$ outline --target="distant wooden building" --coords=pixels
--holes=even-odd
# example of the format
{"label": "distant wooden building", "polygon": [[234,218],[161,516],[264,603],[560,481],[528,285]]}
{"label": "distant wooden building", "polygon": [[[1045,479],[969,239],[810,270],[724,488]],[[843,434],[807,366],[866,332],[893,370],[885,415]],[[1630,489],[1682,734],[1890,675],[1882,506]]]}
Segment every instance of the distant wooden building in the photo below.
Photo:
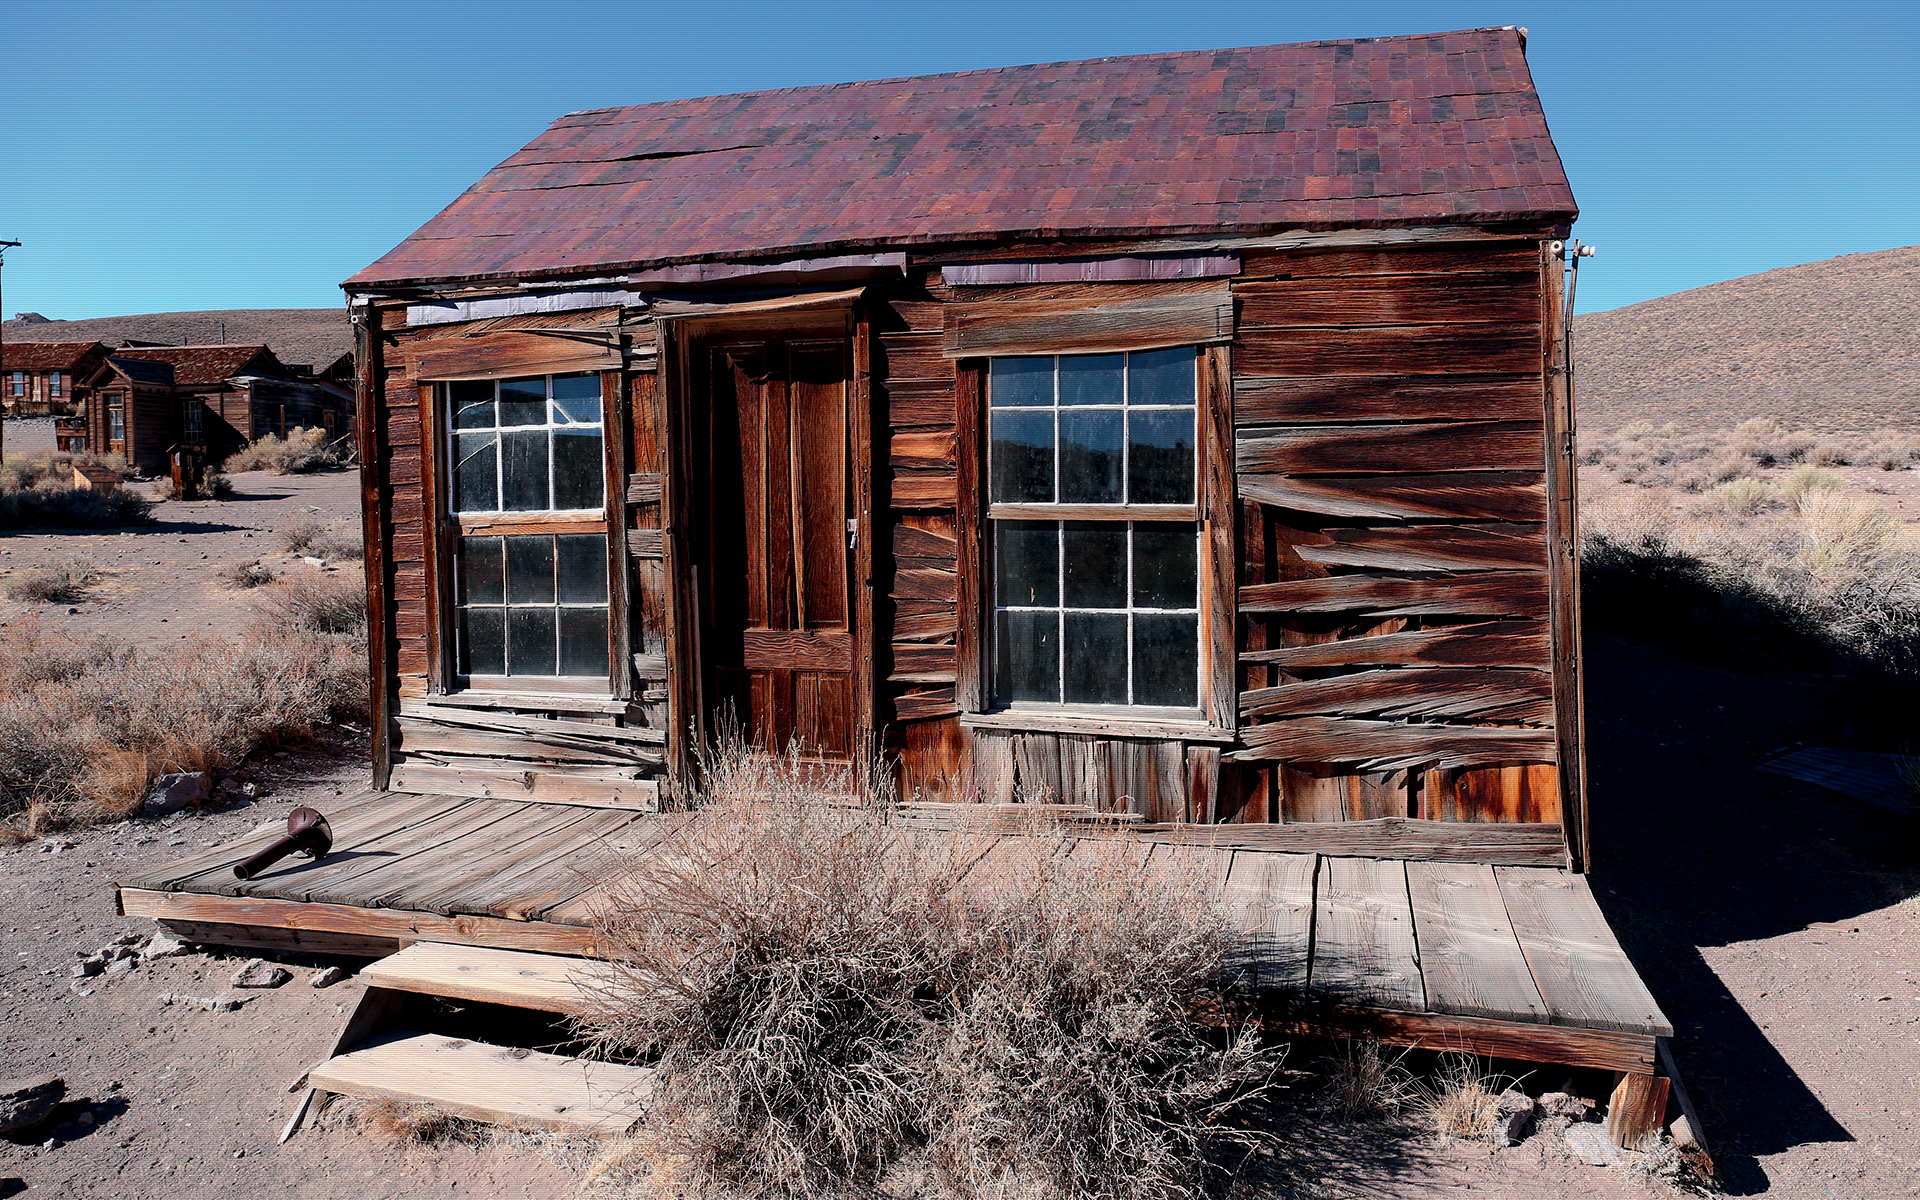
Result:
{"label": "distant wooden building", "polygon": [[883,746],[906,797],[964,805],[1052,801],[1125,818],[1150,841],[1199,844],[1245,927],[1263,988],[1326,1006],[1298,1026],[1613,1068],[1636,1080],[1621,1111],[1657,1119],[1654,1046],[1671,1031],[1590,896],[1563,253],[1577,209],[1531,82],[1517,29],[1069,62],[570,113],[345,286],[357,331],[377,788],[416,795],[364,820],[468,822],[486,835],[406,833],[404,870],[359,864],[213,898],[190,867],[153,879],[139,910],[196,921],[264,922],[590,953],[589,881],[561,882],[563,805],[645,809],[660,775],[687,776],[722,725],[831,761]]}
{"label": "distant wooden building", "polygon": [[354,407],[351,391],[288,369],[266,345],[133,346],[112,350],[89,381],[94,397],[87,414],[87,440],[98,453],[122,453],[145,473],[169,473],[175,452],[185,453],[201,464],[215,463],[251,441],[270,433],[284,437],[290,428],[308,427],[346,434]]}
{"label": "distant wooden building", "polygon": [[72,412],[85,395],[85,382],[109,351],[101,342],[22,342],[9,339],[0,350],[0,405],[10,417],[41,417]]}

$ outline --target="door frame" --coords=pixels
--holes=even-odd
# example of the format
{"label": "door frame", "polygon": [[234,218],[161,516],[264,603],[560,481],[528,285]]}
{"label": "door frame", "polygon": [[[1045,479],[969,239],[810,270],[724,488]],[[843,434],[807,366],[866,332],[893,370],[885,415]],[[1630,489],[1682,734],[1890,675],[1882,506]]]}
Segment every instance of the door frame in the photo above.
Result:
{"label": "door frame", "polygon": [[706,376],[699,357],[717,337],[739,335],[845,337],[850,367],[848,404],[849,512],[856,525],[850,572],[849,610],[855,712],[853,742],[856,765],[876,742],[875,558],[874,391],[871,382],[871,319],[863,291],[793,296],[790,303],[768,312],[766,299],[742,302],[736,312],[721,302],[684,315],[656,314],[660,340],[660,383],[663,397],[662,539],[666,577],[669,717],[667,763],[671,778],[693,782],[697,777],[701,749],[711,738],[706,698],[710,691],[711,666],[702,651],[705,615],[704,591],[710,584],[710,564],[701,561],[705,497],[695,495],[692,468],[702,450],[693,416],[697,386]]}

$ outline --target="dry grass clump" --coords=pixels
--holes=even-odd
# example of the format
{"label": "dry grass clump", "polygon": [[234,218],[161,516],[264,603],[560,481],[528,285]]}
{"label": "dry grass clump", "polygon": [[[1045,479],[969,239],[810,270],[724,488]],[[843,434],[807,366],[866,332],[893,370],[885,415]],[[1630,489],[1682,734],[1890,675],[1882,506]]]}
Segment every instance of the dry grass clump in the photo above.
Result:
{"label": "dry grass clump", "polygon": [[1035,832],[1017,863],[989,887],[961,886],[985,842],[890,823],[885,806],[808,801],[822,789],[816,771],[795,754],[758,767],[737,763],[736,784],[754,772],[769,789],[758,798],[713,802],[615,875],[598,929],[619,977],[583,1022],[604,1051],[652,1059],[659,1073],[644,1132],[653,1171],[691,1194],[802,1197],[870,1194],[887,1179],[913,1176],[924,1193],[944,1196],[1187,1197],[1201,1189],[1207,1146],[1251,1137],[1222,1118],[1263,1089],[1279,1058],[1252,1031],[1215,1032],[1193,1016],[1222,1004],[1220,969],[1232,936],[1199,888],[1148,872],[1133,843]]}
{"label": "dry grass clump", "polygon": [[31,603],[74,603],[85,599],[92,585],[104,579],[104,571],[96,561],[83,556],[74,556],[54,565],[30,570],[10,580],[6,586],[6,595],[13,601]]}
{"label": "dry grass clump", "polygon": [[354,1120],[374,1134],[405,1145],[419,1147],[452,1143],[483,1145],[491,1140],[486,1126],[459,1117],[435,1106],[406,1103],[383,1098],[365,1102],[354,1115]]}
{"label": "dry grass clump", "polygon": [[134,813],[154,775],[172,771],[228,769],[259,747],[303,740],[328,722],[365,718],[365,615],[356,585],[322,597],[319,584],[283,593],[236,639],[159,648],[138,647],[48,633],[35,621],[17,621],[0,630],[0,828],[13,836],[38,835],[60,826],[118,819]]}
{"label": "dry grass clump", "polygon": [[1349,1118],[1363,1118],[1396,1113],[1416,1100],[1420,1093],[1414,1074],[1403,1065],[1409,1051],[1390,1052],[1382,1044],[1372,1041],[1346,1041],[1326,1063],[1327,1085],[1343,1114]]}
{"label": "dry grass clump", "polygon": [[312,517],[298,517],[278,531],[283,547],[290,553],[297,553],[330,560],[360,560],[365,556],[362,530],[344,522],[324,523]]}
{"label": "dry grass clump", "polygon": [[337,468],[347,465],[350,454],[341,444],[330,442],[328,432],[321,428],[297,427],[290,430],[284,440],[270,433],[250,443],[226,458],[220,468],[228,474],[258,470],[267,470],[283,475]]}
{"label": "dry grass clump", "polygon": [[1751,478],[1741,478],[1724,482],[1708,493],[1708,497],[1731,515],[1749,517],[1754,516],[1773,507],[1779,496],[1780,489],[1767,481]]}
{"label": "dry grass clump", "polygon": [[1442,1055],[1434,1074],[1419,1085],[1414,1107],[1430,1123],[1442,1145],[1457,1141],[1474,1142],[1492,1142],[1500,1126],[1500,1095],[1518,1083],[1515,1079],[1493,1073],[1483,1061],[1470,1054],[1449,1053]]}

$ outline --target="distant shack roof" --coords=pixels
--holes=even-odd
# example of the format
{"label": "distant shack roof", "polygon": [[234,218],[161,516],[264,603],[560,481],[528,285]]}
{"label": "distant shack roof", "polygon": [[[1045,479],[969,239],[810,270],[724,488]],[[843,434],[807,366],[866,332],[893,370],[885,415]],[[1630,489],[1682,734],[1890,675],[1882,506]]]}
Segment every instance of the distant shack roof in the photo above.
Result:
{"label": "distant shack roof", "polygon": [[97,341],[33,342],[8,339],[0,353],[0,370],[13,371],[30,371],[71,370],[95,352],[105,352],[106,348]]}
{"label": "distant shack roof", "polygon": [[280,375],[285,370],[265,344],[222,345],[158,346],[127,347],[113,353],[115,360],[133,359],[171,364],[174,383],[185,386],[210,385],[220,383],[251,368],[253,373]]}
{"label": "distant shack roof", "polygon": [[118,372],[133,382],[161,385],[171,385],[175,382],[172,364],[124,357],[116,353],[105,360],[105,365]]}
{"label": "distant shack roof", "polygon": [[1002,239],[1273,232],[1281,229],[1567,221],[1578,212],[1532,84],[1518,30],[1502,29],[1100,59],[694,99],[567,114],[385,256],[346,282],[347,289],[560,276],[670,262],[765,257],[824,250]]}

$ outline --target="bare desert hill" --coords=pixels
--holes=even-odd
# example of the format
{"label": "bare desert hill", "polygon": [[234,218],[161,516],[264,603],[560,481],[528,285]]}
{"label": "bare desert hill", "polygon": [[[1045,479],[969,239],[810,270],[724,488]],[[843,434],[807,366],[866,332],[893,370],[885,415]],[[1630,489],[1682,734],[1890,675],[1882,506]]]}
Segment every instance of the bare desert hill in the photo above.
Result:
{"label": "bare desert hill", "polygon": [[82,341],[99,340],[111,345],[130,339],[178,344],[267,344],[282,362],[321,368],[352,348],[352,335],[344,309],[310,309],[208,310],[133,315],[77,320],[46,320],[28,316],[3,323],[6,342]]}
{"label": "bare desert hill", "polygon": [[1826,433],[1862,433],[1885,427],[1920,432],[1920,245],[1775,269],[1576,318],[1574,354],[1580,422],[1587,433],[1607,433],[1636,420],[1696,429],[1727,428],[1751,417],[1771,417],[1786,426]]}

